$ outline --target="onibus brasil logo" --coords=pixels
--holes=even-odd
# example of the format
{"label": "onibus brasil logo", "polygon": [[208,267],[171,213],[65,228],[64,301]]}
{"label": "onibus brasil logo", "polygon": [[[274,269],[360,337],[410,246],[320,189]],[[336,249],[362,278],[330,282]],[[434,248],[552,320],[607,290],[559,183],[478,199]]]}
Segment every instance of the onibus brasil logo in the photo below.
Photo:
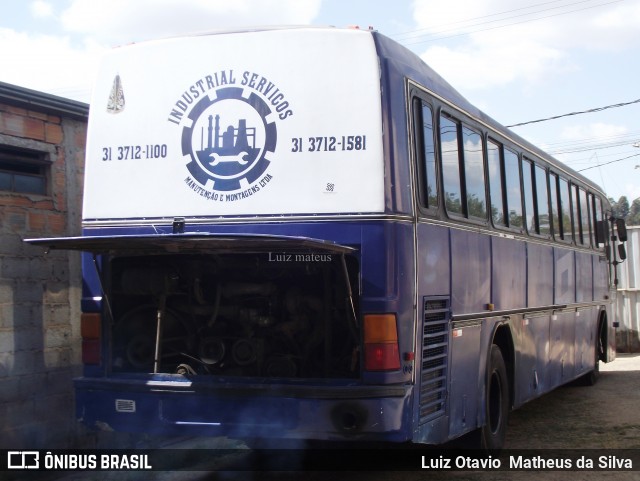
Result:
{"label": "onibus brasil logo", "polygon": [[233,202],[250,197],[260,192],[273,178],[269,171],[278,140],[276,123],[294,114],[288,102],[278,87],[264,76],[247,71],[237,76],[233,70],[224,70],[199,79],[185,90],[172,109],[167,121],[182,126],[181,150],[186,162],[187,175],[184,180],[185,184],[197,194],[209,200],[219,202]]}

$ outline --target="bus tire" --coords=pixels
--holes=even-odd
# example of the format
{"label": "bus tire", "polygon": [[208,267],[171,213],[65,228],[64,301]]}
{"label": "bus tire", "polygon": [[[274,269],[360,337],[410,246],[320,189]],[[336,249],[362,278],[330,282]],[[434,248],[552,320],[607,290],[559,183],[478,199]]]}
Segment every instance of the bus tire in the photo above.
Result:
{"label": "bus tire", "polygon": [[504,444],[508,420],[509,410],[509,385],[506,367],[501,350],[496,344],[492,344],[485,382],[485,401],[484,405],[485,413],[485,423],[483,427],[479,429],[479,447],[486,452],[495,452],[501,450]]}

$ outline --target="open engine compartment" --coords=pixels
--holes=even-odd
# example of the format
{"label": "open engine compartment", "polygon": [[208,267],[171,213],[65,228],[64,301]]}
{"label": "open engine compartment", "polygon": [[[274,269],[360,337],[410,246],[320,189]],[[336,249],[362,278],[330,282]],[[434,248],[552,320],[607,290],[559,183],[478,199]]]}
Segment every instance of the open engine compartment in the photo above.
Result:
{"label": "open engine compartment", "polygon": [[109,305],[112,315],[110,368],[114,372],[154,372],[202,375],[290,379],[323,378],[355,378],[359,376],[360,340],[357,316],[358,264],[355,256],[301,251],[285,253],[266,252],[237,254],[216,254],[202,253],[137,255],[113,257],[108,265]]}

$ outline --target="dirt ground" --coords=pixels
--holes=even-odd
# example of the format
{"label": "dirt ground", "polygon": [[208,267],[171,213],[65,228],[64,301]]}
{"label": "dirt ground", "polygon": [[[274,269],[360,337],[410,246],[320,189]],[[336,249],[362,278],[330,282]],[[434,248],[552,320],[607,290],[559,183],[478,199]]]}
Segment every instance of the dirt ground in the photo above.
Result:
{"label": "dirt ground", "polygon": [[[608,364],[600,363],[600,378],[595,386],[587,387],[570,385],[559,388],[511,413],[505,449],[575,449],[580,450],[597,449],[631,449],[640,450],[640,354],[618,354],[616,361]],[[640,466],[636,466],[633,472],[582,471],[526,472],[438,473],[430,480],[490,480],[529,481],[598,480],[635,481],[640,480]]]}
{"label": "dirt ground", "polygon": [[[596,386],[588,387],[569,385],[555,390],[511,413],[505,449],[509,450],[526,449],[542,449],[563,455],[563,450],[576,450],[625,449],[634,449],[635,459],[640,459],[640,354],[620,354],[614,363],[601,364],[600,378]],[[640,481],[640,460],[634,471],[447,471],[359,472],[270,472],[220,471],[219,463],[208,472],[202,470],[204,466],[197,466],[198,471],[164,472],[129,472],[71,473],[54,476],[56,480],[75,481],[94,479],[125,481],[139,480],[180,481],[218,480],[223,481],[247,480],[310,481],[342,480],[357,481],[445,481],[550,481],[585,480]],[[216,447],[216,441],[196,440],[192,447]],[[348,462],[349,451],[336,452]],[[169,447],[186,449],[190,446],[189,441],[185,444]],[[242,454],[234,462],[246,463]],[[219,444],[218,447],[234,447]]]}
{"label": "dirt ground", "polygon": [[600,362],[600,377],[596,385],[591,387],[565,386],[528,404],[512,413],[507,438],[507,448],[512,449],[526,448],[615,449],[640,449],[640,354],[618,354],[616,361],[606,364]]}

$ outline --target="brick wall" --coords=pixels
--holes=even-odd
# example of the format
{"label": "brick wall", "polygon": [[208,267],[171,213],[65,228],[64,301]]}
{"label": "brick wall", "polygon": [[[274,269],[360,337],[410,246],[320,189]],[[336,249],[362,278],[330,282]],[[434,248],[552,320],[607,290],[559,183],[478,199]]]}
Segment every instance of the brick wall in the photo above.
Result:
{"label": "brick wall", "polygon": [[45,152],[49,162],[49,195],[18,194],[0,190],[0,449],[36,449],[72,447],[78,442],[79,428],[75,419],[72,378],[80,374],[80,350],[79,313],[81,290],[80,258],[78,253],[53,252],[45,256],[43,249],[22,243],[23,238],[80,235],[81,200],[86,130],[86,119],[81,116],[66,116],[55,108],[22,106],[18,103],[8,104],[0,95],[0,146],[9,146]]}

